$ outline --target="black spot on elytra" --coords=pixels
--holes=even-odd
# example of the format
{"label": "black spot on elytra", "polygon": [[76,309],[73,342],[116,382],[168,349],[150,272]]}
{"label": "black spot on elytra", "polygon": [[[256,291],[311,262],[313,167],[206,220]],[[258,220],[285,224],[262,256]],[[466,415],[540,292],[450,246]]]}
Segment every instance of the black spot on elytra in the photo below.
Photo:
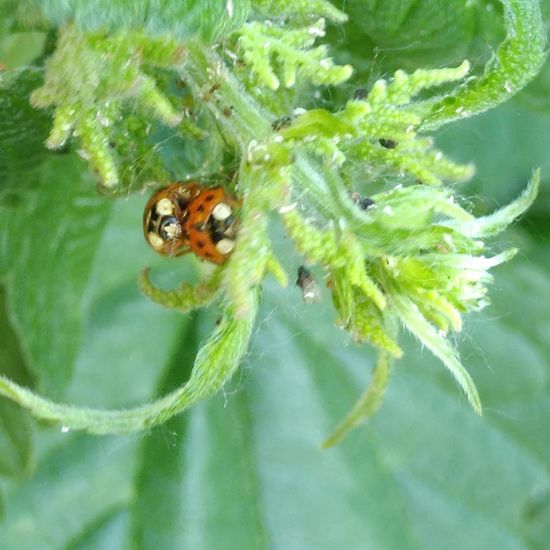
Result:
{"label": "black spot on elytra", "polygon": [[211,234],[211,238],[212,240],[215,244],[225,238],[225,234],[223,232],[217,231],[213,231]]}
{"label": "black spot on elytra", "polygon": [[183,197],[181,197],[177,199],[177,201],[178,205],[181,210],[184,211],[187,209],[189,202],[189,200]]}
{"label": "black spot on elytra", "polygon": [[213,194],[209,194],[205,196],[204,199],[205,202],[210,202],[214,199],[214,195]]}
{"label": "black spot on elytra", "polygon": [[204,206],[202,204],[197,207],[197,213],[202,213],[204,210]]}
{"label": "black spot on elytra", "polygon": [[206,245],[207,244],[206,242],[202,240],[198,240],[196,244],[199,249],[203,249]]}
{"label": "black spot on elytra", "polygon": [[210,220],[210,234],[218,234],[222,236],[217,240],[220,240],[226,236],[231,236],[232,233],[234,233],[235,219],[231,214],[229,217],[223,220],[217,220],[212,217]]}

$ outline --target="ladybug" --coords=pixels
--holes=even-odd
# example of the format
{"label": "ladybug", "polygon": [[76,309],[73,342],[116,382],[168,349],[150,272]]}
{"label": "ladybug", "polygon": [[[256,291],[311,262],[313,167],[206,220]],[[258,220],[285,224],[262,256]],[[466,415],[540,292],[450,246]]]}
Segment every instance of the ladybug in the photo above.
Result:
{"label": "ladybug", "polygon": [[237,224],[234,214],[234,209],[239,203],[221,187],[207,188],[195,182],[174,183],[154,193],[146,205],[143,220],[143,227],[146,240],[159,254],[171,256],[178,256],[192,252],[199,257],[218,264],[223,264],[234,248],[237,229]]}

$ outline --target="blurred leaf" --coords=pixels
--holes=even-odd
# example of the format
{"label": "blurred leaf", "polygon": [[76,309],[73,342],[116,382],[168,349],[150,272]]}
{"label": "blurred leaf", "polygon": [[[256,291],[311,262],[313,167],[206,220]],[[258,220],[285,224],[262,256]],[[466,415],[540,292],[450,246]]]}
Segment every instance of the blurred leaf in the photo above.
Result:
{"label": "blurred leaf", "polygon": [[[11,476],[20,476],[29,472],[32,464],[33,454],[32,427],[30,415],[23,410],[2,397],[0,403],[0,475]],[[30,380],[20,348],[17,336],[11,328],[6,309],[4,289],[0,288],[0,372],[23,384],[30,385]]]}
{"label": "blurred leaf", "polygon": [[8,33],[9,35],[9,31],[14,19],[16,8],[16,0],[0,0],[0,43]]}
{"label": "blurred leaf", "polygon": [[178,134],[172,130],[165,127],[157,127],[151,137],[162,161],[169,167],[172,177],[177,180],[187,180],[197,178],[210,177],[219,170],[223,159],[223,150],[221,141],[216,128],[209,128],[203,133],[206,139],[192,138]]}
{"label": "blurred leaf", "polygon": [[[165,365],[173,366],[172,378],[183,377],[192,365],[192,350],[184,348],[182,354],[175,356],[174,351],[184,343],[193,346],[193,340],[186,337],[186,319],[179,314],[165,310],[143,298],[138,291],[136,279],[140,266],[152,263],[153,277],[165,286],[174,286],[183,278],[192,279],[194,262],[177,263],[158,257],[144,243],[141,227],[141,208],[146,198],[135,197],[126,201],[117,201],[97,247],[87,283],[85,316],[80,351],[76,359],[72,379],[65,392],[67,401],[98,406],[124,407],[147,401],[153,396],[161,378],[166,378]],[[22,494],[14,483],[11,488],[14,504],[6,521],[24,514],[12,532],[0,534],[1,546],[29,549],[52,548],[122,548],[118,538],[127,535],[129,517],[127,510],[140,490],[142,444],[150,446],[148,436],[139,435],[126,438],[97,438],[50,430],[39,434],[39,467],[34,477],[22,485]],[[162,450],[171,436],[162,428],[157,432]],[[65,512],[71,517],[65,522],[55,518],[64,517]],[[26,498],[34,499],[30,507],[26,506]],[[62,484],[54,483],[55,478],[64,479]],[[40,511],[48,508],[46,516]],[[78,504],[82,498],[86,503]]]}
{"label": "blurred leaf", "polygon": [[22,347],[30,369],[36,377],[38,387],[50,395],[59,395],[71,376],[74,359],[79,349],[82,317],[86,302],[85,290],[93,260],[108,214],[109,202],[96,194],[88,176],[83,180],[78,161],[73,157],[51,159],[43,164],[36,189],[24,195],[23,204],[3,209],[0,219],[0,259],[0,273],[5,281],[8,306],[13,324],[21,339]]}
{"label": "blurred leaf", "polygon": [[[170,541],[176,542],[180,531],[179,516],[182,511],[183,504],[180,493],[179,480],[186,466],[187,458],[183,442],[187,434],[188,415],[181,415],[171,419],[163,426],[154,429],[141,443],[140,468],[136,477],[136,491],[139,496],[132,510],[132,537],[137,548],[170,547]],[[161,385],[159,395],[167,393],[183,383],[188,377],[198,348],[196,325],[189,330],[171,362],[166,379]],[[166,453],[167,445],[171,447],[171,452]]]}
{"label": "blurred leaf", "polygon": [[[96,407],[126,407],[139,404],[152,398],[167,365],[172,360],[174,349],[180,347],[189,319],[173,311],[168,311],[144,298],[138,290],[137,275],[145,265],[151,266],[154,280],[167,287],[175,287],[183,280],[193,280],[195,276],[193,262],[176,262],[170,258],[162,258],[149,248],[144,240],[141,225],[142,209],[146,201],[145,197],[135,196],[124,201],[117,201],[113,206],[94,257],[86,292],[87,297],[80,349],[74,365],[71,381],[66,390],[66,400]],[[180,365],[178,369],[183,370],[191,365]]]}
{"label": "blurred leaf", "polygon": [[233,0],[229,3],[225,0],[164,0],[160,2],[149,0],[73,0],[69,2],[61,0],[26,0],[28,10],[39,7],[48,21],[57,26],[73,21],[83,30],[90,31],[121,28],[144,29],[152,35],[167,33],[182,39],[198,34],[206,41],[212,41],[223,37],[240,26],[246,19],[249,9],[249,0]]}
{"label": "blurred leaf", "polygon": [[[258,499],[257,488],[253,473],[254,459],[247,450],[249,434],[241,424],[250,420],[246,402],[239,398],[227,413],[216,399],[212,414],[207,417],[199,411],[190,417],[186,415],[174,418],[164,426],[154,430],[142,444],[141,471],[137,479],[138,498],[132,509],[132,542],[136,548],[161,548],[165,549],[194,548],[263,548],[265,543],[258,503],[248,499]],[[173,362],[170,380],[164,389],[170,389],[184,380],[189,373],[182,372],[182,365],[191,365],[197,348],[197,330],[191,332]],[[227,537],[231,542],[221,543]]]}
{"label": "blurred leaf", "polygon": [[[368,380],[372,356],[368,348],[343,345],[341,332],[331,326],[331,313],[323,303],[304,307],[298,300],[298,290],[267,289],[259,331],[243,372],[246,380],[235,380],[227,392],[205,402],[141,438],[95,438],[58,433],[55,446],[43,450],[36,478],[10,490],[7,519],[0,525],[0,539],[9,547],[37,550],[59,548],[108,550],[118,548],[254,550],[266,547],[289,550],[331,550],[336,547],[393,550],[454,548],[543,549],[548,536],[550,444],[546,436],[549,393],[550,326],[544,296],[550,293],[548,273],[536,264],[514,262],[499,269],[493,307],[469,326],[462,348],[466,365],[479,387],[486,415],[478,419],[438,363],[412,343],[405,359],[397,363],[386,400],[379,414],[332,451],[320,451],[319,444],[355,400]],[[158,390],[166,389],[186,378],[191,358],[211,320],[203,319],[200,331],[181,331],[178,317],[166,316],[159,333],[141,346],[161,350],[156,365],[131,358],[118,360],[116,373],[89,368],[89,375],[80,374],[79,383],[105,389],[116,387],[104,405],[125,403],[123,378],[129,393],[134,392],[124,374],[132,365],[136,381],[149,376],[143,372],[167,364],[170,368]],[[101,304],[102,315],[94,320],[94,333],[101,329],[118,331],[128,320],[107,313],[120,308],[120,303],[108,301]],[[114,288],[128,288],[132,283],[114,271],[102,274]],[[144,301],[133,315],[146,323],[151,305]],[[55,524],[54,517],[69,517],[63,530]],[[73,384],[73,397],[90,395]],[[104,249],[102,264],[110,261]],[[101,294],[99,280],[95,292]]]}
{"label": "blurred leaf", "polygon": [[520,94],[520,98],[530,109],[547,114],[550,114],[550,60],[547,60],[543,66],[541,71],[532,83]]}
{"label": "blurred leaf", "polygon": [[43,111],[34,110],[29,102],[30,92],[41,84],[44,73],[39,69],[31,68],[21,70],[6,72],[0,80],[0,206],[6,202],[13,202],[21,198],[21,192],[29,188],[34,184],[42,162],[48,153],[43,144],[48,134],[50,123],[50,116]]}
{"label": "blurred leaf", "polygon": [[445,152],[452,151],[454,159],[461,162],[471,162],[475,160],[476,174],[470,183],[460,187],[467,196],[474,195],[479,205],[477,214],[486,214],[511,201],[520,193],[529,179],[534,168],[540,167],[542,173],[541,196],[548,192],[548,178],[550,174],[550,157],[548,153],[548,137],[550,130],[550,116],[537,114],[529,111],[516,100],[512,100],[504,105],[471,119],[448,126],[440,131],[437,136],[437,144]]}
{"label": "blurred leaf", "polygon": [[3,40],[0,36],[0,59],[8,69],[29,64],[36,58],[42,54],[44,48],[46,37],[46,33],[42,32],[18,32],[7,35]]}
{"label": "blurred leaf", "polygon": [[[303,305],[298,289],[266,289],[262,319],[242,375],[225,391],[165,425],[141,436],[101,438],[42,430],[38,438],[38,469],[33,479],[7,483],[7,515],[0,525],[1,547],[20,550],[149,548],[157,550],[247,549],[322,550],[367,548],[371,550],[477,549],[545,549],[550,537],[549,415],[550,325],[546,296],[550,295],[548,247],[513,233],[531,260],[521,257],[496,271],[493,308],[467,325],[460,342],[465,364],[479,387],[486,415],[477,419],[443,368],[410,341],[406,358],[398,363],[380,414],[334,449],[323,453],[318,446],[355,401],[369,379],[373,356],[369,348],[346,345],[327,304]],[[141,233],[142,196],[118,202],[112,209],[93,192],[90,180],[73,157],[50,159],[42,164],[40,124],[13,131],[9,117],[0,117],[0,133],[22,141],[5,158],[19,160],[5,169],[0,185],[37,184],[16,206],[0,208],[0,273],[6,284],[11,315],[30,365],[45,390],[65,388],[68,401],[116,408],[142,402],[186,378],[194,352],[215,323],[210,316],[190,319],[163,310],[139,296],[134,278],[141,267],[153,262],[153,276],[168,288],[193,277],[194,260],[188,257],[175,261],[157,259],[144,245]],[[384,54],[372,54],[383,73],[402,61],[418,66],[475,51],[482,59],[489,53],[482,34],[470,27],[478,17],[492,18],[486,34],[499,33],[501,20],[484,8],[498,2],[392,2],[347,2],[354,10],[347,31],[352,48],[374,48],[388,34]],[[534,168],[547,158],[547,119],[527,115],[515,102],[441,133],[439,140],[465,160],[481,159],[479,175],[468,192],[491,192],[499,204],[517,194]],[[120,1],[107,6],[90,1],[95,20],[120,25]],[[176,162],[179,144],[164,157],[171,168],[186,173]],[[49,8],[65,6],[69,15],[85,3],[51,3]],[[428,26],[425,9],[447,13]],[[8,334],[0,320],[0,359],[5,351],[2,338]],[[426,31],[424,52],[418,39],[419,29]],[[398,18],[400,6],[409,9],[407,17]],[[362,76],[371,68],[362,62]]]}
{"label": "blurred leaf", "polygon": [[[32,479],[24,483],[17,492],[11,495],[10,505],[7,509],[0,539],[5,548],[17,548],[22,550],[64,548],[72,542],[84,537],[89,532],[99,530],[103,522],[120,507],[131,501],[133,488],[130,473],[135,467],[137,442],[135,438],[91,438],[80,435],[62,434],[63,438],[54,446],[43,453],[42,459]],[[11,523],[12,529],[6,529]]]}
{"label": "blurred leaf", "polygon": [[32,464],[32,427],[31,418],[22,410],[3,398],[0,402],[0,476],[19,477],[30,472]]}

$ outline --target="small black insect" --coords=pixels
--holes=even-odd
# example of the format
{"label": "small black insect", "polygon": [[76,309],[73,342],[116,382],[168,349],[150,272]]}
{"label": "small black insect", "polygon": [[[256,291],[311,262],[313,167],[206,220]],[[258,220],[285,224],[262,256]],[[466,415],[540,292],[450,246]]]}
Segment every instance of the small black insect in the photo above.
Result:
{"label": "small black insect", "polygon": [[395,149],[397,146],[397,142],[394,140],[390,139],[380,138],[379,140],[380,146],[381,144],[384,148],[391,149]]}
{"label": "small black insect", "polygon": [[272,125],[272,129],[275,131],[279,131],[291,125],[292,121],[292,117],[290,116],[283,116],[273,121]]}
{"label": "small black insect", "polygon": [[322,299],[320,289],[314,276],[309,269],[304,266],[300,266],[298,269],[296,284],[301,290],[303,299],[305,303],[311,303],[319,301]]}
{"label": "small black insect", "polygon": [[359,194],[360,193],[354,192],[351,194],[351,198],[355,204],[357,204],[361,209],[366,210],[375,204],[374,200],[368,197],[364,197]]}

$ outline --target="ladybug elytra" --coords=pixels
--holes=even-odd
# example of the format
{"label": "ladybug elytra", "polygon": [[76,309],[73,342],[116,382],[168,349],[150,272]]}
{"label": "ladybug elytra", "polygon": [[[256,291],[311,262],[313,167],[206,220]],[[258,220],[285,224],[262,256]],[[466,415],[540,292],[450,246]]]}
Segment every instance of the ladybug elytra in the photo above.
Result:
{"label": "ladybug elytra", "polygon": [[217,264],[224,263],[234,248],[237,228],[237,224],[234,214],[234,209],[239,203],[221,187],[207,188],[193,182],[186,183],[174,183],[154,193],[146,205],[143,220],[143,227],[146,240],[161,255],[178,256],[191,252],[204,259]]}

